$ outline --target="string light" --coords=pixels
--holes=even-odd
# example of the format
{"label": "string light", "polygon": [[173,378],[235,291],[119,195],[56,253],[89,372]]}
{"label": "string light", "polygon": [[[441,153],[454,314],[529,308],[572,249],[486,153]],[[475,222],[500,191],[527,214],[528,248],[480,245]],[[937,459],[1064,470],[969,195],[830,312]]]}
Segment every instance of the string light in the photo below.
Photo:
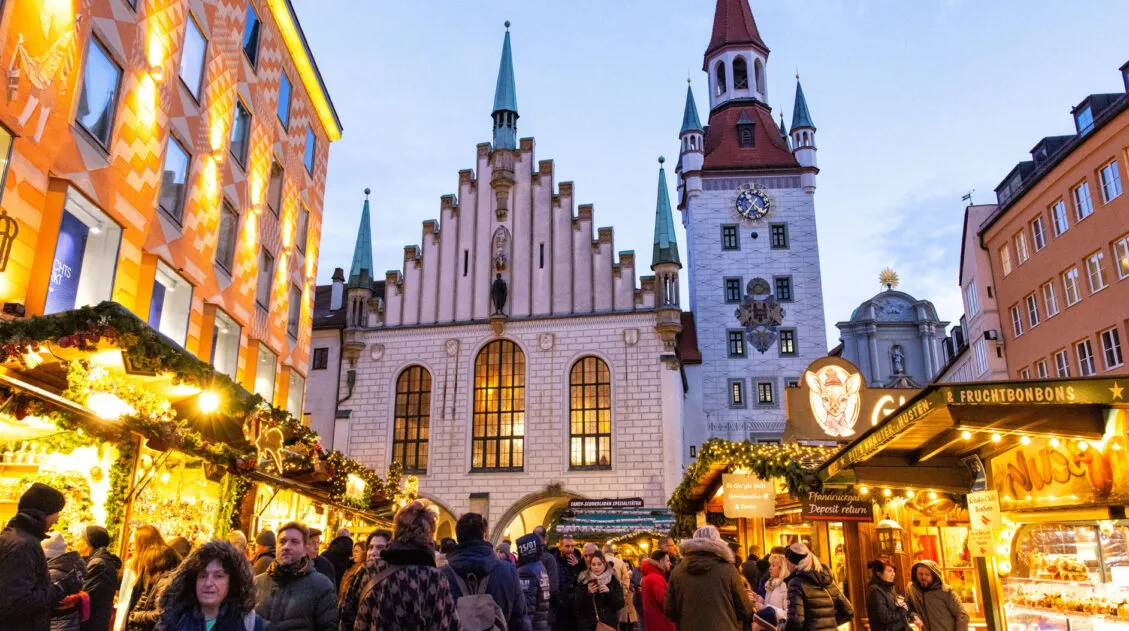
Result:
{"label": "string light", "polygon": [[1056,437],[1052,437],[1049,442],[1050,446],[1056,448],[1060,446],[1060,442],[1058,438]]}
{"label": "string light", "polygon": [[1029,445],[1031,442],[1030,436],[1025,435],[1021,436],[1020,441],[1022,445]]}
{"label": "string light", "polygon": [[1089,448],[1089,444],[1088,442],[1084,440],[1080,440],[1077,445],[1079,451],[1084,451],[1088,449]]}
{"label": "string light", "polygon": [[965,430],[961,432],[961,438],[965,440],[967,440],[971,439],[972,435],[972,434],[969,430]]}
{"label": "string light", "polygon": [[883,489],[883,496],[887,497],[891,497],[892,493],[891,489],[886,488],[888,489]]}
{"label": "string light", "polygon": [[936,500],[937,498],[937,494],[938,493],[930,491],[928,496],[930,500]]}
{"label": "string light", "polygon": [[865,486],[862,486],[858,488],[859,493],[864,496],[869,494],[869,488]]}
{"label": "string light", "polygon": [[220,403],[220,398],[215,392],[209,391],[204,391],[199,395],[198,402],[198,406],[202,414],[210,414],[218,410]]}
{"label": "string light", "polygon": [[912,490],[907,490],[906,493],[906,497],[911,499],[915,496],[915,492]]}
{"label": "string light", "polygon": [[1002,436],[998,433],[992,433],[991,438],[992,442],[997,443],[1001,442],[1002,438]]}

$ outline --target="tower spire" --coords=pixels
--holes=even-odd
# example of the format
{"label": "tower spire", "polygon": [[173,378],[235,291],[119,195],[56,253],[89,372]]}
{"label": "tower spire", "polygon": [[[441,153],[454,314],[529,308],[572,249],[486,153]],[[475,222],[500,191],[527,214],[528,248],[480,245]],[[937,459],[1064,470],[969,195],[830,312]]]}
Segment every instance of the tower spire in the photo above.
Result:
{"label": "tower spire", "polygon": [[788,129],[785,125],[783,114],[782,110],[780,113],[780,120],[779,129],[781,136],[790,151],[791,148],[789,141]]}
{"label": "tower spire", "polygon": [[369,197],[371,190],[367,187],[364,191],[365,195],[365,200],[363,204],[361,218],[353,255],[348,284],[349,288],[360,287],[367,288],[373,281],[373,261]]}
{"label": "tower spire", "polygon": [[798,72],[797,77],[796,91],[791,129],[794,130],[801,127],[815,128],[814,124],[812,120],[800,82]]}
{"label": "tower spire", "polygon": [[655,220],[653,252],[651,270],[662,264],[673,264],[681,268],[672,213],[663,163],[666,161],[661,155],[658,160],[660,165],[657,196]]}
{"label": "tower spire", "polygon": [[709,44],[705,52],[703,70],[708,70],[708,62],[715,52],[729,46],[752,47],[767,57],[770,51],[761,38],[750,7],[748,0],[717,0],[711,37]]}
{"label": "tower spire", "polygon": [[684,116],[680,135],[689,131],[703,131],[698,114],[691,86],[688,78],[688,84]]}
{"label": "tower spire", "polygon": [[494,122],[493,131],[493,143],[494,149],[508,149],[512,150],[517,149],[516,121],[519,116],[517,109],[516,94],[516,84],[514,75],[509,28],[511,23],[507,20],[505,24],[506,29],[498,75],[492,117]]}

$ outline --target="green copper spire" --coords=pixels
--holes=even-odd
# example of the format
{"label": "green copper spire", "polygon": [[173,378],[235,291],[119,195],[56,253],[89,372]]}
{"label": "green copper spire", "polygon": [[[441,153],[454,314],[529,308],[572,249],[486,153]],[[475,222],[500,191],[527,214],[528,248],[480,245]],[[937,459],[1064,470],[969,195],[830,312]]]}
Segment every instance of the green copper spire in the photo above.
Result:
{"label": "green copper spire", "polygon": [[348,281],[348,287],[370,287],[373,280],[373,262],[369,199],[371,189],[365,188],[365,198]]}
{"label": "green copper spire", "polygon": [[680,135],[690,131],[703,131],[696,107],[691,87],[688,80],[687,94],[683,121]]}
{"label": "green copper spire", "polygon": [[666,263],[672,263],[681,268],[671,207],[669,199],[665,171],[662,165],[666,160],[660,156],[659,161],[660,166],[658,182],[653,251],[651,269],[654,270],[656,266]]}
{"label": "green copper spire", "polygon": [[813,123],[811,117],[802,88],[797,74],[797,83],[792,123],[790,128],[794,130],[800,127],[816,128]]}
{"label": "green copper spire", "polygon": [[514,76],[509,29],[510,21],[505,21],[506,30],[496,86],[496,90],[492,117],[494,121],[493,142],[494,149],[508,149],[513,150],[517,148],[516,122],[518,116],[516,97],[516,84]]}
{"label": "green copper spire", "polygon": [[786,147],[791,151],[791,148],[788,131],[785,125],[782,110],[780,113],[780,121],[779,130]]}

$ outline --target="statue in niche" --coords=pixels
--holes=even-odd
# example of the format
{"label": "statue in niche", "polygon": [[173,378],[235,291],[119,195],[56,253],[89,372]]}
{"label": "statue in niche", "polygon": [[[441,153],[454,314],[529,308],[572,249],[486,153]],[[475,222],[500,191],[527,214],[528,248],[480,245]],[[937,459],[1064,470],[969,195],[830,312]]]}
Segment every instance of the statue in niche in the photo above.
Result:
{"label": "statue in niche", "polygon": [[501,271],[506,269],[508,258],[508,250],[510,239],[510,234],[505,226],[499,226],[493,235],[492,242],[493,262],[496,270]]}
{"label": "statue in niche", "polygon": [[905,375],[905,356],[903,347],[900,345],[894,345],[891,350],[891,355],[894,375]]}
{"label": "statue in niche", "polygon": [[502,277],[501,273],[498,273],[491,286],[491,298],[495,308],[495,315],[503,315],[503,310],[507,300],[508,294],[507,283]]}

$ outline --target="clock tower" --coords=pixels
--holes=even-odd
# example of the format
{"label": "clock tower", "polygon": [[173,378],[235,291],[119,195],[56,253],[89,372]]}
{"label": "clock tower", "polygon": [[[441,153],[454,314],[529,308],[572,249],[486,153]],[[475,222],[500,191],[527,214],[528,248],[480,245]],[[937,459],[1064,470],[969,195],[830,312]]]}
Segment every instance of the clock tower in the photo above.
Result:
{"label": "clock tower", "polygon": [[[815,126],[797,78],[791,131],[775,123],[768,102],[767,64],[770,51],[762,39],[747,0],[717,0],[711,38],[703,58],[709,101],[708,126],[701,125],[693,93],[688,90],[680,138],[680,158],[676,168],[678,205],[687,234],[690,305],[697,349],[682,348],[686,375],[685,419],[686,455],[691,457],[706,439],[717,437],[733,440],[778,440],[784,431],[785,389],[797,383],[808,364],[827,353],[827,348],[815,214],[816,166]],[[683,347],[691,343],[684,325]]]}

